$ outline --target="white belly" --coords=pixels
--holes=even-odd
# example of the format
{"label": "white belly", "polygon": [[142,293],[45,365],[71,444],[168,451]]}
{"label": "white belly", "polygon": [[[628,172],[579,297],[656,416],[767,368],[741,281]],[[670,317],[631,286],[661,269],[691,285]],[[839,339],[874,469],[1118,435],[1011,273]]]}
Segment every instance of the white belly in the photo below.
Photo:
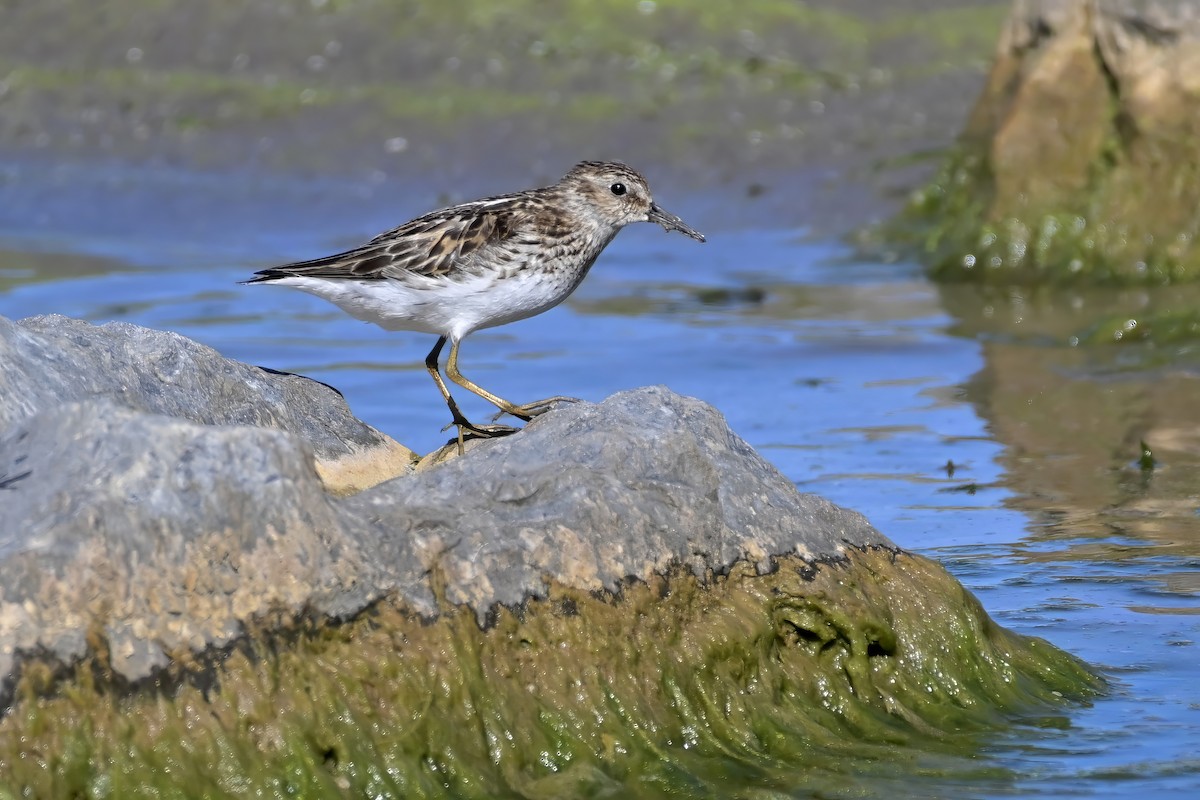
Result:
{"label": "white belly", "polygon": [[294,276],[272,280],[271,284],[294,287],[332,302],[354,317],[376,324],[385,329],[415,331],[447,336],[456,342],[475,330],[504,324],[539,314],[562,302],[574,289],[583,276],[572,282],[560,274],[550,275],[540,271],[526,270],[499,280],[492,277],[471,277],[455,282],[413,276],[405,280],[363,280],[345,279],[331,280]]}

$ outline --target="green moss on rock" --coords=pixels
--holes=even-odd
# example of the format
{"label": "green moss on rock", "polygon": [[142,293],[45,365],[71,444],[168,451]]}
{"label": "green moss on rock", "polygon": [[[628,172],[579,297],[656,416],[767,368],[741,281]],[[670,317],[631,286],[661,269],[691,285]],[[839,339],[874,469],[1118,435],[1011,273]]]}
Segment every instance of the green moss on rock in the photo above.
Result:
{"label": "green moss on rock", "polygon": [[934,562],[914,556],[870,549],[815,568],[795,558],[782,559],[776,572],[760,576],[744,565],[703,582],[686,572],[628,587],[617,598],[557,587],[518,610],[500,609],[485,630],[467,608],[448,608],[437,620],[423,620],[387,603],[343,626],[314,628],[268,646],[255,635],[206,673],[187,672],[174,683],[120,692],[104,681],[104,663],[83,665],[52,694],[47,672],[27,668],[19,702],[0,724],[0,797],[365,796],[427,797],[714,796],[740,787],[765,789],[804,786],[818,792],[887,787],[949,773],[1004,779],[1002,771],[977,761],[980,736],[1008,724],[1012,714],[1050,713],[1066,699],[1082,700],[1102,690],[1102,682],[1081,663],[1043,641],[1013,634],[992,623],[972,596]]}
{"label": "green moss on rock", "polygon": [[971,116],[960,145],[935,179],[915,195],[891,232],[915,249],[935,279],[1011,283],[1147,285],[1193,281],[1200,275],[1200,251],[1192,245],[1200,229],[1200,153],[1196,108],[1200,107],[1200,83],[1195,82],[1195,43],[1200,37],[1200,27],[1183,12],[1146,8],[1143,26],[1102,5],[1092,2],[1075,4],[1019,4],[1006,27],[989,80]]}
{"label": "green moss on rock", "polygon": [[927,265],[930,276],[939,281],[971,281],[1005,284],[1097,285],[1157,285],[1193,281],[1200,275],[1200,252],[1192,244],[1198,232],[1196,225],[1156,224],[1117,212],[1112,203],[1125,201],[1106,187],[1064,203],[1056,210],[999,210],[994,204],[993,179],[985,159],[964,149],[955,152],[932,182],[914,194],[903,214],[889,225],[885,236],[911,251]]}

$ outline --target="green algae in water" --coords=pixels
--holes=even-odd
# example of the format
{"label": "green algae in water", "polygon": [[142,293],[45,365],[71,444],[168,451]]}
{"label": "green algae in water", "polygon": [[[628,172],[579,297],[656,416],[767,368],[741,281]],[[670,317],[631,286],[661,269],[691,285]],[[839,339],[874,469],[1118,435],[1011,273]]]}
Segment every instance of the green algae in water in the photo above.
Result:
{"label": "green algae in water", "polygon": [[1078,339],[1086,344],[1107,344],[1151,342],[1160,345],[1194,341],[1200,337],[1200,311],[1192,309],[1160,309],[1128,314],[1111,315],[1095,324]]}
{"label": "green algae in water", "polygon": [[288,641],[248,645],[229,654],[205,688],[185,679],[173,688],[116,692],[102,681],[103,664],[90,664],[52,692],[36,668],[24,680],[21,699],[0,726],[0,797],[380,796],[385,797],[707,797],[801,792],[840,795],[913,788],[913,781],[966,780],[1004,785],[1011,776],[978,756],[987,735],[1008,727],[1014,715],[1043,715],[1057,724],[1062,703],[1093,697],[1104,685],[1077,660],[1040,640],[1017,636],[992,623],[972,596],[933,561],[875,549],[817,568],[790,557],[765,577],[742,565],[705,583],[686,573],[627,586],[617,599],[551,586],[550,596],[516,610],[500,609],[485,630],[468,609],[448,609],[435,621],[418,619],[387,603],[346,625],[301,631]]}

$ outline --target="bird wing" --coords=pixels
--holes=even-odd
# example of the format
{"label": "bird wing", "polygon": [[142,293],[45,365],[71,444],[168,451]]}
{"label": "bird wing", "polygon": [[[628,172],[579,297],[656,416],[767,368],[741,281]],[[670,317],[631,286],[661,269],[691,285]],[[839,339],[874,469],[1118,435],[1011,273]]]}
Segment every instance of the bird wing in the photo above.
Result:
{"label": "bird wing", "polygon": [[344,252],[316,259],[289,264],[259,271],[249,283],[264,282],[286,277],[371,280],[400,279],[411,276],[442,277],[458,271],[471,256],[484,248],[501,243],[513,237],[527,216],[520,210],[520,196],[506,196],[468,203],[432,212],[379,235],[360,247]]}

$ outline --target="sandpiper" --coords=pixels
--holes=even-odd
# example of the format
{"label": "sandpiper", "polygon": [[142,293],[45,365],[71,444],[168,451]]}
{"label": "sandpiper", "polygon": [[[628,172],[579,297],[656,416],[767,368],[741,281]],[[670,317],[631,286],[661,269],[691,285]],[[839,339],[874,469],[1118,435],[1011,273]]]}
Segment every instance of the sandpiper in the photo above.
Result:
{"label": "sandpiper", "polygon": [[360,247],[333,255],[258,271],[248,283],[265,283],[294,287],[331,301],[351,315],[387,329],[426,332],[439,337],[424,362],[450,410],[461,446],[464,435],[479,437],[506,435],[519,429],[508,426],[474,424],[462,414],[439,372],[439,357],[447,340],[452,344],[444,371],[453,382],[496,405],[502,412],[527,421],[568,397],[553,397],[518,406],[476,385],[458,370],[458,350],[463,339],[472,332],[534,316],[562,303],[580,284],[602,251],[626,224],[649,221],[704,242],[706,237],[655,203],[645,177],[620,162],[583,161],[552,186],[491,197],[436,210],[379,235]]}

